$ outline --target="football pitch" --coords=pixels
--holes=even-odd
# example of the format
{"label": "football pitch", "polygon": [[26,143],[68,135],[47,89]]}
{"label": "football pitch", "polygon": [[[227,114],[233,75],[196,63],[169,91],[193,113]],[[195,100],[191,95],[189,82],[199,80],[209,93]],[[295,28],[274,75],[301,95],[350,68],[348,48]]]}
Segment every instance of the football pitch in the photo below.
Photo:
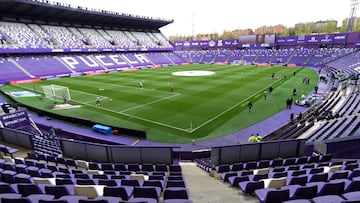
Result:
{"label": "football pitch", "polygon": [[[224,65],[216,65],[195,64],[143,69],[134,71],[114,72],[99,75],[71,77],[62,78],[18,85],[10,85],[2,87],[4,92],[28,91],[41,93],[42,97],[12,97],[18,102],[46,111],[91,120],[101,124],[146,131],[148,140],[161,142],[176,143],[187,143],[194,139],[198,140],[209,139],[235,132],[243,128],[260,121],[286,108],[286,99],[292,96],[292,90],[296,87],[298,94],[292,98],[297,99],[303,94],[308,94],[317,83],[317,75],[315,71],[309,68],[275,66],[267,67]],[[80,106],[76,108],[54,110],[50,109],[54,104],[54,99],[46,99],[43,94],[42,86],[51,84],[69,87],[71,98],[67,103]],[[275,89],[264,100],[264,93],[271,86]],[[255,105],[249,114],[247,105],[250,100]],[[310,84],[306,85],[302,82],[305,77],[310,78]],[[61,98],[56,98],[58,104],[64,103]],[[101,100],[100,105],[96,105],[97,96]]]}

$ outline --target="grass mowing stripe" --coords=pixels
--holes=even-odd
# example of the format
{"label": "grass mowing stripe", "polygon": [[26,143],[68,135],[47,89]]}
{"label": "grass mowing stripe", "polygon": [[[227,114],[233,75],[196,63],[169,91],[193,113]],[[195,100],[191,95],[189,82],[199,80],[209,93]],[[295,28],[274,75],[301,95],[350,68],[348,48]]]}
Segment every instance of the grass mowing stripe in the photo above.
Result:
{"label": "grass mowing stripe", "polygon": [[175,97],[181,95],[180,93],[174,93],[176,94],[172,95],[156,100],[146,103],[140,105],[127,109],[120,111],[122,113],[135,109],[140,108],[144,106],[150,105],[164,100],[171,99],[169,98]]}

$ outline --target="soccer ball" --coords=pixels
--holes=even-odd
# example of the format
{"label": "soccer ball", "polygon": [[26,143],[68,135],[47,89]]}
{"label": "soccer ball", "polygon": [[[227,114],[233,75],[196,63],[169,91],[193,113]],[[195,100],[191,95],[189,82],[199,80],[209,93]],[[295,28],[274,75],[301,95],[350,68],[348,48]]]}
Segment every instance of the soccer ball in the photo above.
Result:
{"label": "soccer ball", "polygon": [[109,100],[112,101],[112,99]]}

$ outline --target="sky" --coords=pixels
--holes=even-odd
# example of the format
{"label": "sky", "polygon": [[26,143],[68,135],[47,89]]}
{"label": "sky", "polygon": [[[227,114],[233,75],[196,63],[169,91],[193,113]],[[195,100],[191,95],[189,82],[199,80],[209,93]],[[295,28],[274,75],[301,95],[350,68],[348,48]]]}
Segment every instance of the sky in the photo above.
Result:
{"label": "sky", "polygon": [[350,0],[250,0],[223,0],[219,1],[211,0],[180,0],[176,1],[172,0],[50,0],[53,2],[60,2],[77,6],[137,15],[168,19],[173,19],[174,22],[160,29],[163,34],[167,37],[181,35],[190,36],[194,34],[220,33],[237,29],[245,29],[249,28],[254,30],[259,27],[266,25],[276,25],[281,24],[288,27],[293,27],[296,23],[303,22],[311,22],[323,20],[338,20],[338,27],[344,19],[349,17],[350,13]]}

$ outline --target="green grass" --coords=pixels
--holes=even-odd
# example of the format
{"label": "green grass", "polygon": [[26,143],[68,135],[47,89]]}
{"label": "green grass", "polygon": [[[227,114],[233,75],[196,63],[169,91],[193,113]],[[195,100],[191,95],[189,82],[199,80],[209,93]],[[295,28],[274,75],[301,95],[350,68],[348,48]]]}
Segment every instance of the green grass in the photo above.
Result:
{"label": "green grass", "polygon": [[[291,97],[293,88],[297,88],[299,97],[301,93],[308,94],[317,82],[317,73],[311,69],[300,67],[284,67],[280,66],[266,67],[217,65],[187,65],[167,67],[155,69],[144,69],[136,71],[110,73],[102,75],[86,76],[48,80],[44,80],[38,83],[32,83],[2,87],[2,91],[9,91],[28,90],[42,92],[41,86],[52,84],[67,86],[70,90],[72,104],[80,104],[81,108],[52,111],[60,114],[73,116],[91,120],[103,124],[146,131],[149,140],[161,142],[178,143],[188,143],[193,139],[200,140],[209,139],[228,134],[239,130],[264,119],[280,111],[286,107],[285,102],[287,98]],[[41,100],[34,97],[24,98],[13,98],[19,102],[44,110],[51,111],[49,107],[53,105],[53,101],[45,99]],[[173,71],[204,70],[214,71],[215,75],[193,77],[175,76],[171,74]],[[268,95],[267,101],[263,99],[263,92],[270,86],[274,87],[273,95]],[[253,111],[248,114],[247,103],[251,100],[254,104]],[[101,106],[97,107],[95,103],[96,96],[102,97]],[[310,77],[310,85],[306,85],[301,82],[304,77]],[[139,88],[139,81],[143,81],[144,89]],[[271,75],[274,71],[276,80],[272,80]],[[174,86],[174,92],[170,92],[170,86]],[[297,72],[294,78],[293,71]]]}

